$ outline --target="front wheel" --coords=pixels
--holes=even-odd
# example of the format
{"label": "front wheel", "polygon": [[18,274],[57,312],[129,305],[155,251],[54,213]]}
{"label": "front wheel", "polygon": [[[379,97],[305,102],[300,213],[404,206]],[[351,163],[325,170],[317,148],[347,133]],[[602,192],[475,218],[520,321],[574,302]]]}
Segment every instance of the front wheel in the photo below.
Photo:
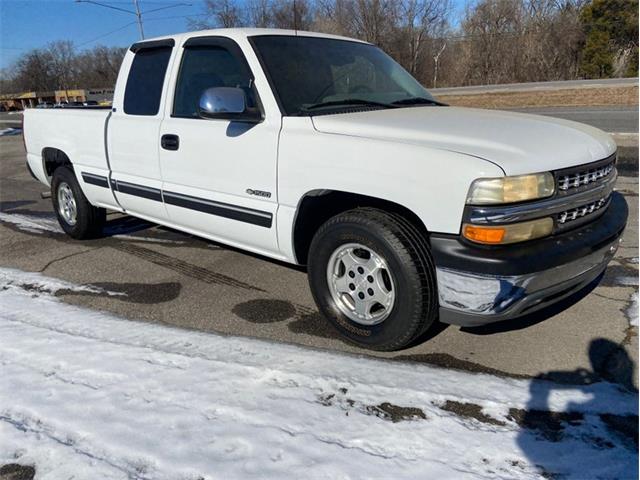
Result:
{"label": "front wheel", "polygon": [[399,215],[371,208],[359,208],[339,214],[322,225],[314,237],[309,251],[308,270],[311,291],[321,312],[345,338],[365,348],[388,351],[404,348],[427,329],[437,318],[437,292],[434,266],[424,236],[407,220]]}
{"label": "front wheel", "polygon": [[56,168],[52,177],[51,188],[53,207],[61,227],[68,235],[76,239],[84,239],[95,238],[101,234],[106,218],[106,212],[104,208],[95,207],[88,202],[71,168],[65,166]]}

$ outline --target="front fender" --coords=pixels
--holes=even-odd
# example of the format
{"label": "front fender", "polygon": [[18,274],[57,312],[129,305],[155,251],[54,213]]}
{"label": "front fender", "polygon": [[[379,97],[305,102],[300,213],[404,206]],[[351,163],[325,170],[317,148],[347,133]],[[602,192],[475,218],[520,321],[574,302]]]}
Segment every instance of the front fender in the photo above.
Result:
{"label": "front fender", "polygon": [[504,172],[491,162],[469,155],[412,144],[317,132],[311,127],[309,118],[295,117],[285,117],[279,145],[278,172],[278,198],[281,205],[294,209],[307,192],[324,189],[355,193],[394,202],[414,212],[431,232],[459,234],[464,205],[470,184],[478,177],[503,177]]}

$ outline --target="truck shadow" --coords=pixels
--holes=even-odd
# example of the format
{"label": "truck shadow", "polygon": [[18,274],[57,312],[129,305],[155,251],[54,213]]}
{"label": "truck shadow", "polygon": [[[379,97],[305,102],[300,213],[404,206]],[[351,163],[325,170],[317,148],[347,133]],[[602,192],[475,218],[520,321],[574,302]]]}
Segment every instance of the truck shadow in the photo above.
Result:
{"label": "truck shadow", "polygon": [[110,219],[106,222],[102,232],[104,237],[110,237],[115,235],[130,234],[150,229],[157,226],[151,223],[134,217],[124,215],[116,218]]}
{"label": "truck shadow", "polygon": [[[556,371],[548,372],[533,379],[530,383],[530,397],[525,410],[510,408],[509,416],[520,428],[516,442],[532,464],[536,466],[545,478],[582,478],[593,475],[600,477],[593,469],[614,467],[619,471],[625,471],[624,478],[638,478],[638,414],[628,414],[602,413],[615,410],[617,395],[611,396],[612,389],[589,386],[602,381],[616,382],[621,395],[634,395],[636,413],[638,409],[638,391],[633,385],[634,366],[626,351],[615,343],[603,338],[596,338],[589,344],[589,356],[592,370]],[[591,398],[585,402],[569,402],[562,411],[554,410],[551,404],[556,392],[565,390],[578,391]],[[613,458],[617,458],[626,465],[611,464]]]}

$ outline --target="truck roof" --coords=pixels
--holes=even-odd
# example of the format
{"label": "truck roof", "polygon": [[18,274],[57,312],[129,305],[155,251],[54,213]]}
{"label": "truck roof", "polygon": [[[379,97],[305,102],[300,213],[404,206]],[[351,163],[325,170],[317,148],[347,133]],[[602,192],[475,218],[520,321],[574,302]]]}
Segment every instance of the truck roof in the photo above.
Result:
{"label": "truck roof", "polygon": [[236,40],[254,36],[272,35],[295,36],[313,37],[333,39],[352,41],[362,43],[369,43],[357,39],[341,36],[315,32],[296,30],[265,28],[220,28],[218,29],[212,29],[195,31],[149,38],[137,43],[166,39],[174,39],[177,44],[189,38],[204,36],[224,36]]}

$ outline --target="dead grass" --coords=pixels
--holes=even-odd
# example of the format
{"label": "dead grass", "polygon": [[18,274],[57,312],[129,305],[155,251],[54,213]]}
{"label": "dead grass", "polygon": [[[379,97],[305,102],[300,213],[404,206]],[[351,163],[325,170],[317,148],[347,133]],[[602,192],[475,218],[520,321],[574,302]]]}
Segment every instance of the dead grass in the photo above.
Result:
{"label": "dead grass", "polygon": [[573,89],[547,90],[520,92],[500,92],[460,95],[439,95],[438,100],[453,106],[475,107],[492,109],[511,108],[542,107],[587,106],[638,105],[638,86],[623,86],[621,87],[585,88]]}

